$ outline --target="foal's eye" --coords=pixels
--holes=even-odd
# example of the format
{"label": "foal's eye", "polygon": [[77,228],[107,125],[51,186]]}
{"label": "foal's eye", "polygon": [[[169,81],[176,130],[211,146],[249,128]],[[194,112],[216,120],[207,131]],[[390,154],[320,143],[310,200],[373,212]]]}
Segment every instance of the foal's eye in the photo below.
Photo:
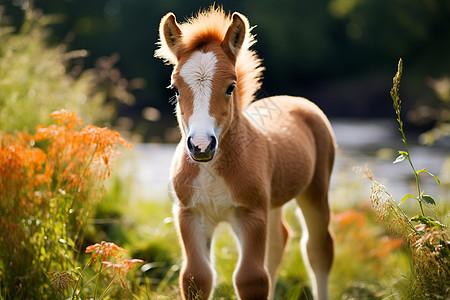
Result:
{"label": "foal's eye", "polygon": [[235,89],[235,85],[234,83],[232,84],[228,87],[226,91],[226,95],[230,97]]}

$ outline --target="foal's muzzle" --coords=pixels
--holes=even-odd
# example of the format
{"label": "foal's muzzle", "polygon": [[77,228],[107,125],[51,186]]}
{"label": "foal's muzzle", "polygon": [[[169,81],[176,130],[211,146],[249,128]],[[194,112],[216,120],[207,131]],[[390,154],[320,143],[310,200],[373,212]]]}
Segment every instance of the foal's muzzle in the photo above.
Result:
{"label": "foal's muzzle", "polygon": [[213,135],[208,137],[195,139],[191,137],[188,137],[187,142],[187,148],[191,156],[195,161],[200,162],[207,162],[212,160],[215,154],[217,146],[217,140]]}

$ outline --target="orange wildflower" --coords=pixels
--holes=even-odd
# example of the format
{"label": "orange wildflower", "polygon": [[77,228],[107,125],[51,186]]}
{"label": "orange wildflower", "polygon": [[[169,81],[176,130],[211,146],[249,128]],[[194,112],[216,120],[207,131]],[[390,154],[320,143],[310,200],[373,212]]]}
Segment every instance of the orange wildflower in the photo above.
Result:
{"label": "orange wildflower", "polygon": [[82,120],[79,116],[77,116],[75,112],[63,109],[61,110],[50,113],[50,117],[54,118],[56,122],[60,125],[65,125],[67,128],[72,129],[76,127],[77,126],[82,125],[83,121]]}
{"label": "orange wildflower", "polygon": [[81,191],[80,196],[84,199],[84,193],[87,188],[88,179],[103,180],[109,177],[115,156],[119,153],[116,148],[118,143],[128,147],[132,147],[132,145],[124,140],[119,133],[109,129],[90,125],[81,128],[82,120],[73,112],[62,110],[51,113],[51,115],[58,124],[54,124],[49,126],[38,126],[35,135],[29,138],[33,141],[49,140],[49,143],[46,152],[48,158],[45,164],[44,174],[40,176],[40,182],[51,182],[54,178],[53,174],[58,174],[57,181],[73,188],[73,191]]}
{"label": "orange wildflower", "polygon": [[0,187],[3,195],[10,194],[8,195],[14,194],[19,195],[19,191],[24,191],[29,186],[35,184],[37,187],[41,181],[36,181],[36,176],[43,168],[46,158],[45,152],[40,149],[30,146],[31,142],[28,135],[19,133],[17,138],[6,134],[0,134],[0,176],[2,179],[0,182]]}
{"label": "orange wildflower", "polygon": [[87,125],[81,130],[80,134],[83,140],[87,141],[91,144],[96,144],[100,152],[104,151],[108,147],[112,146],[119,143],[126,147],[132,147],[131,143],[128,142],[123,139],[118,132],[112,130],[105,127],[103,128],[91,125]]}
{"label": "orange wildflower", "polygon": [[[131,147],[117,132],[108,129],[91,126],[82,127],[82,120],[73,112],[63,110],[51,113],[54,124],[47,126],[38,126],[34,135],[22,132],[11,135],[0,132],[0,242],[4,249],[0,253],[9,260],[13,252],[20,260],[12,260],[11,269],[22,265],[21,261],[26,259],[32,262],[38,261],[42,264],[29,263],[25,272],[40,274],[43,267],[52,268],[59,264],[66,266],[69,258],[71,249],[83,242],[78,233],[85,230],[88,215],[95,201],[100,201],[103,186],[101,182],[109,176],[117,149],[117,143]],[[111,256],[116,259],[121,257],[126,250],[112,243],[103,242],[86,248],[87,253],[92,252],[91,262],[104,260]],[[66,284],[71,283],[69,273],[60,272],[56,278],[52,276],[51,283],[62,290],[66,288]],[[136,261],[131,260],[120,264],[122,271],[130,270]],[[54,241],[72,241],[53,249]],[[53,226],[63,221],[63,226]]]}
{"label": "orange wildflower", "polygon": [[38,140],[49,139],[53,138],[54,139],[58,138],[62,136],[63,136],[66,131],[66,128],[53,124],[47,127],[46,127],[42,125],[37,126],[36,129],[36,134],[34,135],[34,139]]}
{"label": "orange wildflower", "polygon": [[84,252],[88,253],[92,252],[92,258],[95,258],[100,255],[102,256],[102,261],[105,261],[108,256],[110,255],[116,259],[122,257],[121,251],[122,252],[127,252],[126,250],[118,246],[111,242],[108,242],[102,241],[101,244],[96,243],[96,244],[88,246]]}
{"label": "orange wildflower", "polygon": [[110,262],[106,261],[103,261],[102,264],[103,264],[107,267],[105,268],[112,267],[120,274],[125,273],[134,268],[135,263],[140,263],[144,262],[143,260],[139,259],[133,259],[129,260],[124,260],[118,263],[114,264]]}
{"label": "orange wildflower", "polygon": [[355,224],[359,227],[363,226],[366,223],[367,219],[365,215],[362,212],[352,209],[344,211],[343,211],[333,215],[333,220],[339,224],[340,225],[345,227],[351,224]]}
{"label": "orange wildflower", "polygon": [[383,236],[380,240],[379,246],[377,248],[373,249],[372,253],[375,257],[380,258],[386,257],[387,256],[394,250],[401,247],[402,245],[402,239],[398,238],[391,238],[387,236]]}

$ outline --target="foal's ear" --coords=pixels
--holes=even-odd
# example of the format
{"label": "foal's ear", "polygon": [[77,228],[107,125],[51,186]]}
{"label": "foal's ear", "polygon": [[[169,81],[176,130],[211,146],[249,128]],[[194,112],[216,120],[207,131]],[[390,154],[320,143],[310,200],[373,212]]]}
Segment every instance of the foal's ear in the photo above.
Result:
{"label": "foal's ear", "polygon": [[172,13],[168,13],[161,19],[160,28],[159,28],[161,43],[165,43],[167,47],[172,53],[177,59],[181,51],[182,41],[182,32],[176,21],[176,16]]}
{"label": "foal's ear", "polygon": [[222,46],[225,52],[234,60],[235,60],[242,46],[246,36],[247,29],[247,25],[248,21],[244,16],[236,12],[234,12],[232,16],[232,22],[229,27],[227,31],[224,39],[222,43]]}

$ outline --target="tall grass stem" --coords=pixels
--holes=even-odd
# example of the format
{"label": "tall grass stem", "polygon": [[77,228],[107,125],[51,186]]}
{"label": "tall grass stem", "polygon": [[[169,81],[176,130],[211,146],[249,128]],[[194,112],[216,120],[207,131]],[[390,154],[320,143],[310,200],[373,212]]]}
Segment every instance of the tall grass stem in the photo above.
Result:
{"label": "tall grass stem", "polygon": [[401,102],[399,89],[403,70],[403,62],[400,57],[398,64],[397,72],[393,79],[393,86],[390,92],[391,97],[393,101],[394,109],[397,115],[397,121],[399,125],[399,130],[402,135],[402,140],[405,146],[405,152],[400,152],[402,157],[407,159],[414,173],[417,189],[418,195],[416,199],[418,201],[422,215],[425,216],[422,203],[422,196],[419,183],[418,174],[412,162],[408,148],[408,146],[403,126],[403,122],[401,118]]}

